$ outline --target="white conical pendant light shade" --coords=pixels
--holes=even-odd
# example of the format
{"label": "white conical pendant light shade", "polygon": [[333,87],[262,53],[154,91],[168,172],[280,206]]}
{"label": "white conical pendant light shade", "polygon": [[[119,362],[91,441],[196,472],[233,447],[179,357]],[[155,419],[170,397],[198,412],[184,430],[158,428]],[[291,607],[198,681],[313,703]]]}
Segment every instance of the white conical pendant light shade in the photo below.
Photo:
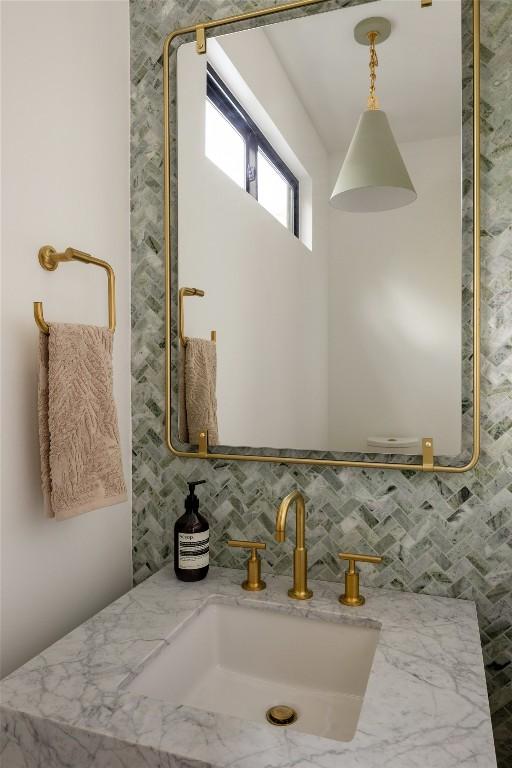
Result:
{"label": "white conical pendant light shade", "polygon": [[338,209],[350,212],[377,212],[402,207],[414,201],[417,195],[408,173],[393,135],[385,112],[373,108],[362,113],[330,199],[331,204]]}

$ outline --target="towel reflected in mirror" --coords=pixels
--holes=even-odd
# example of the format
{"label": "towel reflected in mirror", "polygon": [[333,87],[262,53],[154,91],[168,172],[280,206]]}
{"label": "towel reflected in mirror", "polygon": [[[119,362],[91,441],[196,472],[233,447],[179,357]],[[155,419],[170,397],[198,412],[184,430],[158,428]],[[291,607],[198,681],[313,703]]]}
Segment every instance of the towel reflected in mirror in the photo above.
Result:
{"label": "towel reflected in mirror", "polygon": [[179,370],[179,436],[181,442],[197,445],[199,441],[199,433],[208,430],[208,445],[215,445],[219,443],[217,415],[216,381],[217,373],[217,365],[216,342],[199,338],[187,338],[185,348],[181,347]]}

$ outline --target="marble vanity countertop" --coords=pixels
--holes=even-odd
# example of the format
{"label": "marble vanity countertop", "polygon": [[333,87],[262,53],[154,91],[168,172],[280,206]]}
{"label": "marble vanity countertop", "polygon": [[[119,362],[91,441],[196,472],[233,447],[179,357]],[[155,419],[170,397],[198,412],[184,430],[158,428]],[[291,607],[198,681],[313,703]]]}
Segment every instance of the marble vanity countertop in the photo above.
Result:
{"label": "marble vanity countertop", "polygon": [[[239,587],[243,572],[213,568],[205,581],[188,585],[177,581],[168,566],[46,650],[0,683],[1,720],[0,764],[5,768],[209,768],[492,768],[496,765],[475,607],[473,602],[375,589],[363,588],[368,602],[359,609],[339,605],[340,583],[313,582],[314,598],[304,603],[287,598],[290,577],[266,577],[268,588],[260,593],[246,593]],[[356,734],[351,742],[340,742],[147,698],[129,691],[124,687],[153,655],[158,653],[187,620],[212,600],[249,605],[256,603],[299,615],[328,614],[331,621],[350,622],[372,621],[381,624],[380,636]]]}

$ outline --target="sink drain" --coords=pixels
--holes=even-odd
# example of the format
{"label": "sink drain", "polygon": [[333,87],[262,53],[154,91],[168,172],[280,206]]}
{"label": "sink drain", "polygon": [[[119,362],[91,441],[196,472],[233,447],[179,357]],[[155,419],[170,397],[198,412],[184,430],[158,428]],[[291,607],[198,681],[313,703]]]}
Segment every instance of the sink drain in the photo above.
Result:
{"label": "sink drain", "polygon": [[286,726],[290,725],[296,721],[298,717],[297,712],[291,707],[284,705],[277,705],[268,709],[266,713],[266,718],[269,723],[276,726]]}

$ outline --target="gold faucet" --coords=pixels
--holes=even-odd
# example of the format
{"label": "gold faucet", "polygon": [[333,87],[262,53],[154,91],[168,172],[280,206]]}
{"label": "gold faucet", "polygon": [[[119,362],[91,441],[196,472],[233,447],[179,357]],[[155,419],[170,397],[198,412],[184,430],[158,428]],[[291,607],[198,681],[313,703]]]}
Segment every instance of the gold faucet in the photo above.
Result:
{"label": "gold faucet", "polygon": [[296,506],[296,545],[294,550],[293,573],[293,587],[287,592],[291,598],[303,600],[311,598],[314,593],[307,587],[307,550],[305,546],[305,503],[304,498],[299,491],[293,491],[284,498],[281,502],[278,509],[276,518],[275,535],[276,541],[281,542],[285,542],[285,534],[287,515],[290,506],[294,501]]}

